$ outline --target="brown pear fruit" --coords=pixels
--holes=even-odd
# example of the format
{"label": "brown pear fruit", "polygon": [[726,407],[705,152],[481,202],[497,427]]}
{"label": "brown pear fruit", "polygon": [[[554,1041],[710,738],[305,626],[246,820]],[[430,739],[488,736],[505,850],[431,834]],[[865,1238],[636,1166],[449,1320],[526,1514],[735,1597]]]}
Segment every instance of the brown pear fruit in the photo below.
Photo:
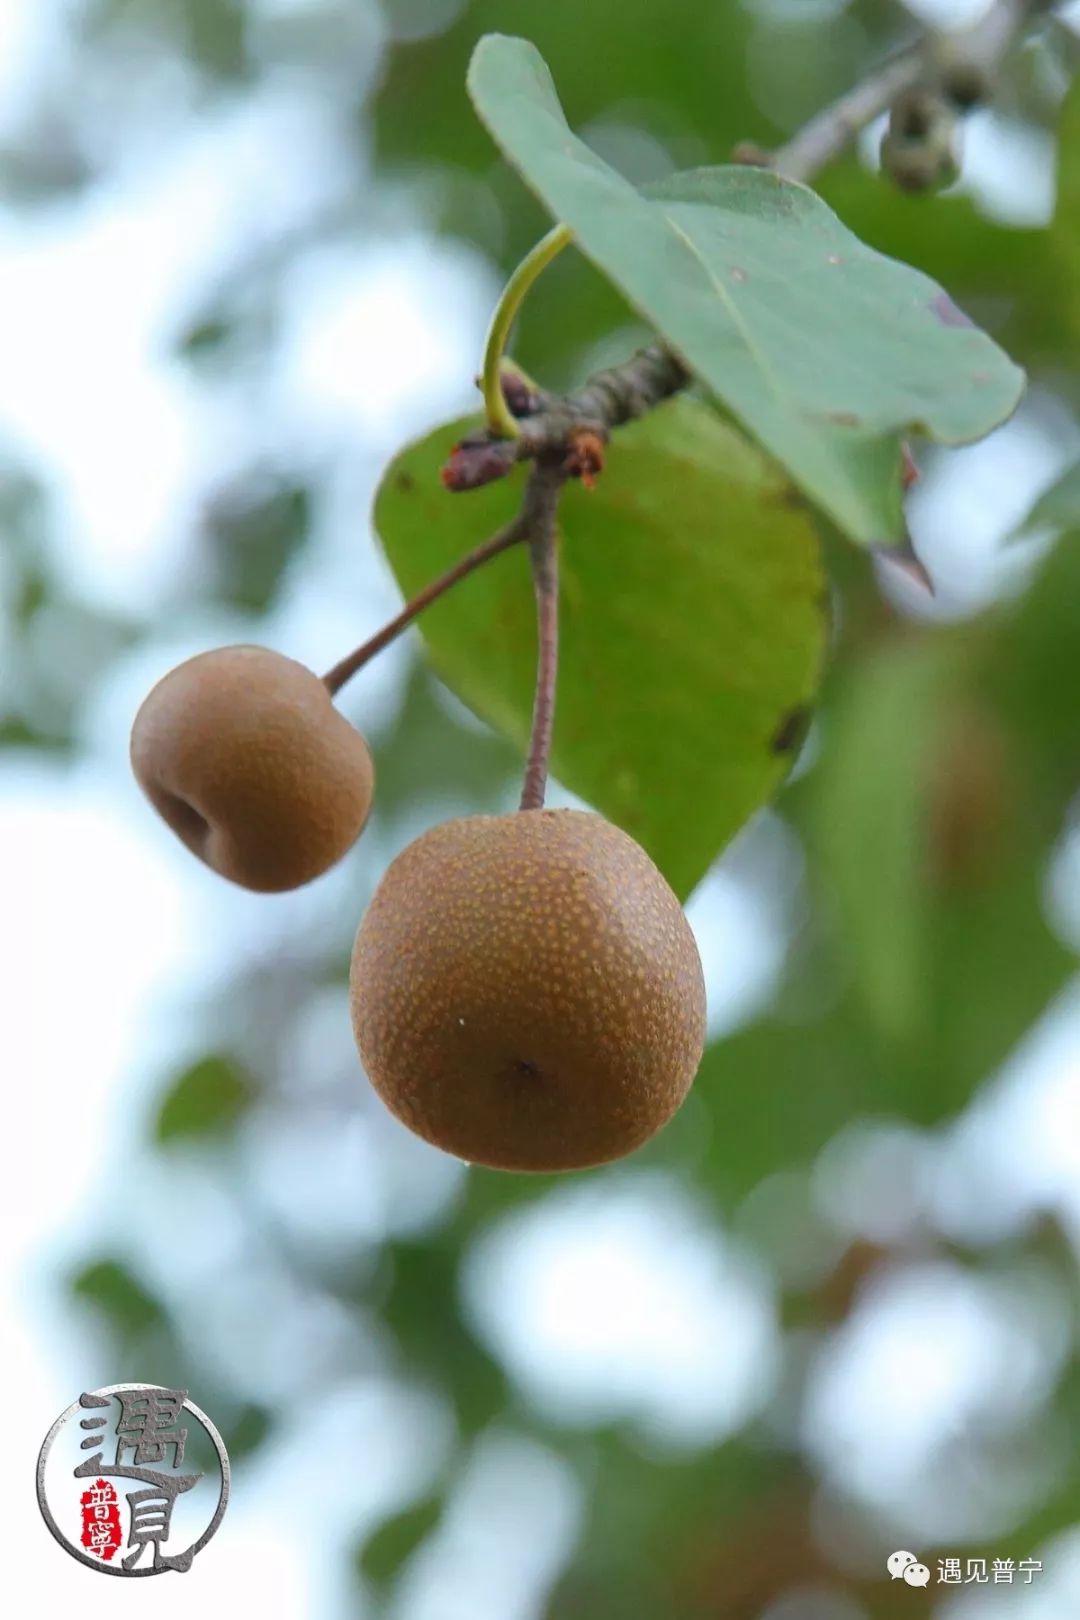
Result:
{"label": "brown pear fruit", "polygon": [[351,1011],[359,1052],[375,1089],[393,1113],[420,1136],[468,1162],[527,1172],[580,1169],[623,1157],[652,1137],[680,1106],[697,1072],[705,1038],[705,991],[697,945],[677,898],[646,853],[632,838],[595,813],[544,809],[454,820],[435,827],[406,848],[389,867],[358,930],[351,966]]}
{"label": "brown pear fruit", "polygon": [[373,796],[374,770],[368,747],[360,733],[336,710],[326,685],[309,668],[281,654],[258,646],[236,645],[198,655],[175,668],[152,689],[134,719],[130,754],[135,775],[146,796],[189,849],[215,871],[241,886],[264,893],[290,890],[313,880],[340,859],[365,826]]}

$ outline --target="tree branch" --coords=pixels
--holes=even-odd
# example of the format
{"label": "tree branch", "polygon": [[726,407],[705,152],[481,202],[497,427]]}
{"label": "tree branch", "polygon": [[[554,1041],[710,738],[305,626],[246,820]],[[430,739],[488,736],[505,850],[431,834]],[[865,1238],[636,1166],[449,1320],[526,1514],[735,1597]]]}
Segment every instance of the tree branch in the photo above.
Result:
{"label": "tree branch", "polygon": [[604,443],[612,429],[643,415],[688,385],[690,374],[679,358],[657,343],[641,350],[622,364],[592,376],[581,389],[565,397],[521,387],[513,374],[503,376],[503,391],[508,407],[522,420],[518,434],[512,439],[493,438],[489,431],[481,431],[456,445],[442,473],[444,485],[453,492],[468,491],[508,474],[517,462],[560,454],[564,475],[590,478],[602,466],[602,451],[581,442],[592,438]]}
{"label": "tree branch", "polygon": [[784,145],[768,156],[765,165],[789,179],[807,183],[847,148],[869,124],[889,109],[896,98],[919,83],[925,72],[924,40],[896,55],[831,105],[814,116]]}

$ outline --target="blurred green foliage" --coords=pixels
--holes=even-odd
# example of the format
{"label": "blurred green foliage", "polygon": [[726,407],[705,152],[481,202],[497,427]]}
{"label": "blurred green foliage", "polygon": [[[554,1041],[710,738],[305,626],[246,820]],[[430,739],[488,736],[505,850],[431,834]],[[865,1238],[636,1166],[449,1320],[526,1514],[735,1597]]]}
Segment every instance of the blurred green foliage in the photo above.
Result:
{"label": "blurred green foliage", "polygon": [[121,1261],[104,1257],[85,1266],[71,1279],[70,1288],[74,1297],[91,1305],[107,1319],[116,1334],[121,1338],[138,1339],[160,1326],[164,1320],[164,1314],[159,1303]]}
{"label": "blurred green foliage", "polygon": [[240,489],[223,491],[209,505],[206,515],[206,536],[213,558],[210,568],[217,577],[216,597],[224,604],[254,615],[264,614],[274,606],[287,576],[288,565],[303,547],[311,522],[311,494],[300,484],[249,477]]}
{"label": "blurred green foliage", "polygon": [[157,1141],[164,1144],[180,1140],[228,1134],[252,1101],[252,1083],[237,1064],[226,1056],[206,1055],[178,1075],[162,1098],[158,1110],[154,1131]]}
{"label": "blurred green foliage", "polygon": [[387,1588],[402,1568],[435,1530],[442,1515],[444,1503],[440,1496],[433,1496],[413,1505],[383,1522],[379,1528],[360,1548],[358,1562],[361,1575],[376,1591]]}

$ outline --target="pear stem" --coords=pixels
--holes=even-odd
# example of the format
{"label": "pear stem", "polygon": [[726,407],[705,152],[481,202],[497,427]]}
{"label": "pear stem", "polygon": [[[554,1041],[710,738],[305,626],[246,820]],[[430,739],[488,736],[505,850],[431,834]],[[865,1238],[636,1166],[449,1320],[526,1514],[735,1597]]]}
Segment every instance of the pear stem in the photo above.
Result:
{"label": "pear stem", "polygon": [[520,803],[521,811],[540,809],[544,804],[554,720],[558,662],[558,619],[559,573],[557,522],[558,505],[566,474],[559,459],[547,459],[534,465],[523,509],[527,519],[537,610],[538,663],[530,743]]}
{"label": "pear stem", "polygon": [[482,364],[481,379],[487,428],[495,437],[512,439],[520,436],[521,428],[508,406],[503,393],[501,363],[509,335],[520,306],[532,285],[543,270],[572,240],[571,231],[561,223],[547,233],[530,251],[513,272],[499,300],[488,331]]}
{"label": "pear stem", "polygon": [[513,520],[485,542],[466,555],[412,598],[391,621],[367,641],[340,661],[322,677],[332,697],[353,676],[409,626],[423,610],[437,600],[456,584],[497,555],[528,538],[530,530],[527,508],[523,509]]}

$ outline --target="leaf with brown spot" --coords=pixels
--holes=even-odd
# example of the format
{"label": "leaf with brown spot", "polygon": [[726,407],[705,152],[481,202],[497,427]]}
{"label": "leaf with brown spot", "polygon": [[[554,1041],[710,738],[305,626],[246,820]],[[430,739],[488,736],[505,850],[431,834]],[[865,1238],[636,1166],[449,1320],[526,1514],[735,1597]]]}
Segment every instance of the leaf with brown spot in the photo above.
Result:
{"label": "leaf with brown spot", "polygon": [[943,292],[939,292],[931,299],[930,308],[943,325],[950,327],[972,327],[975,323]]}

